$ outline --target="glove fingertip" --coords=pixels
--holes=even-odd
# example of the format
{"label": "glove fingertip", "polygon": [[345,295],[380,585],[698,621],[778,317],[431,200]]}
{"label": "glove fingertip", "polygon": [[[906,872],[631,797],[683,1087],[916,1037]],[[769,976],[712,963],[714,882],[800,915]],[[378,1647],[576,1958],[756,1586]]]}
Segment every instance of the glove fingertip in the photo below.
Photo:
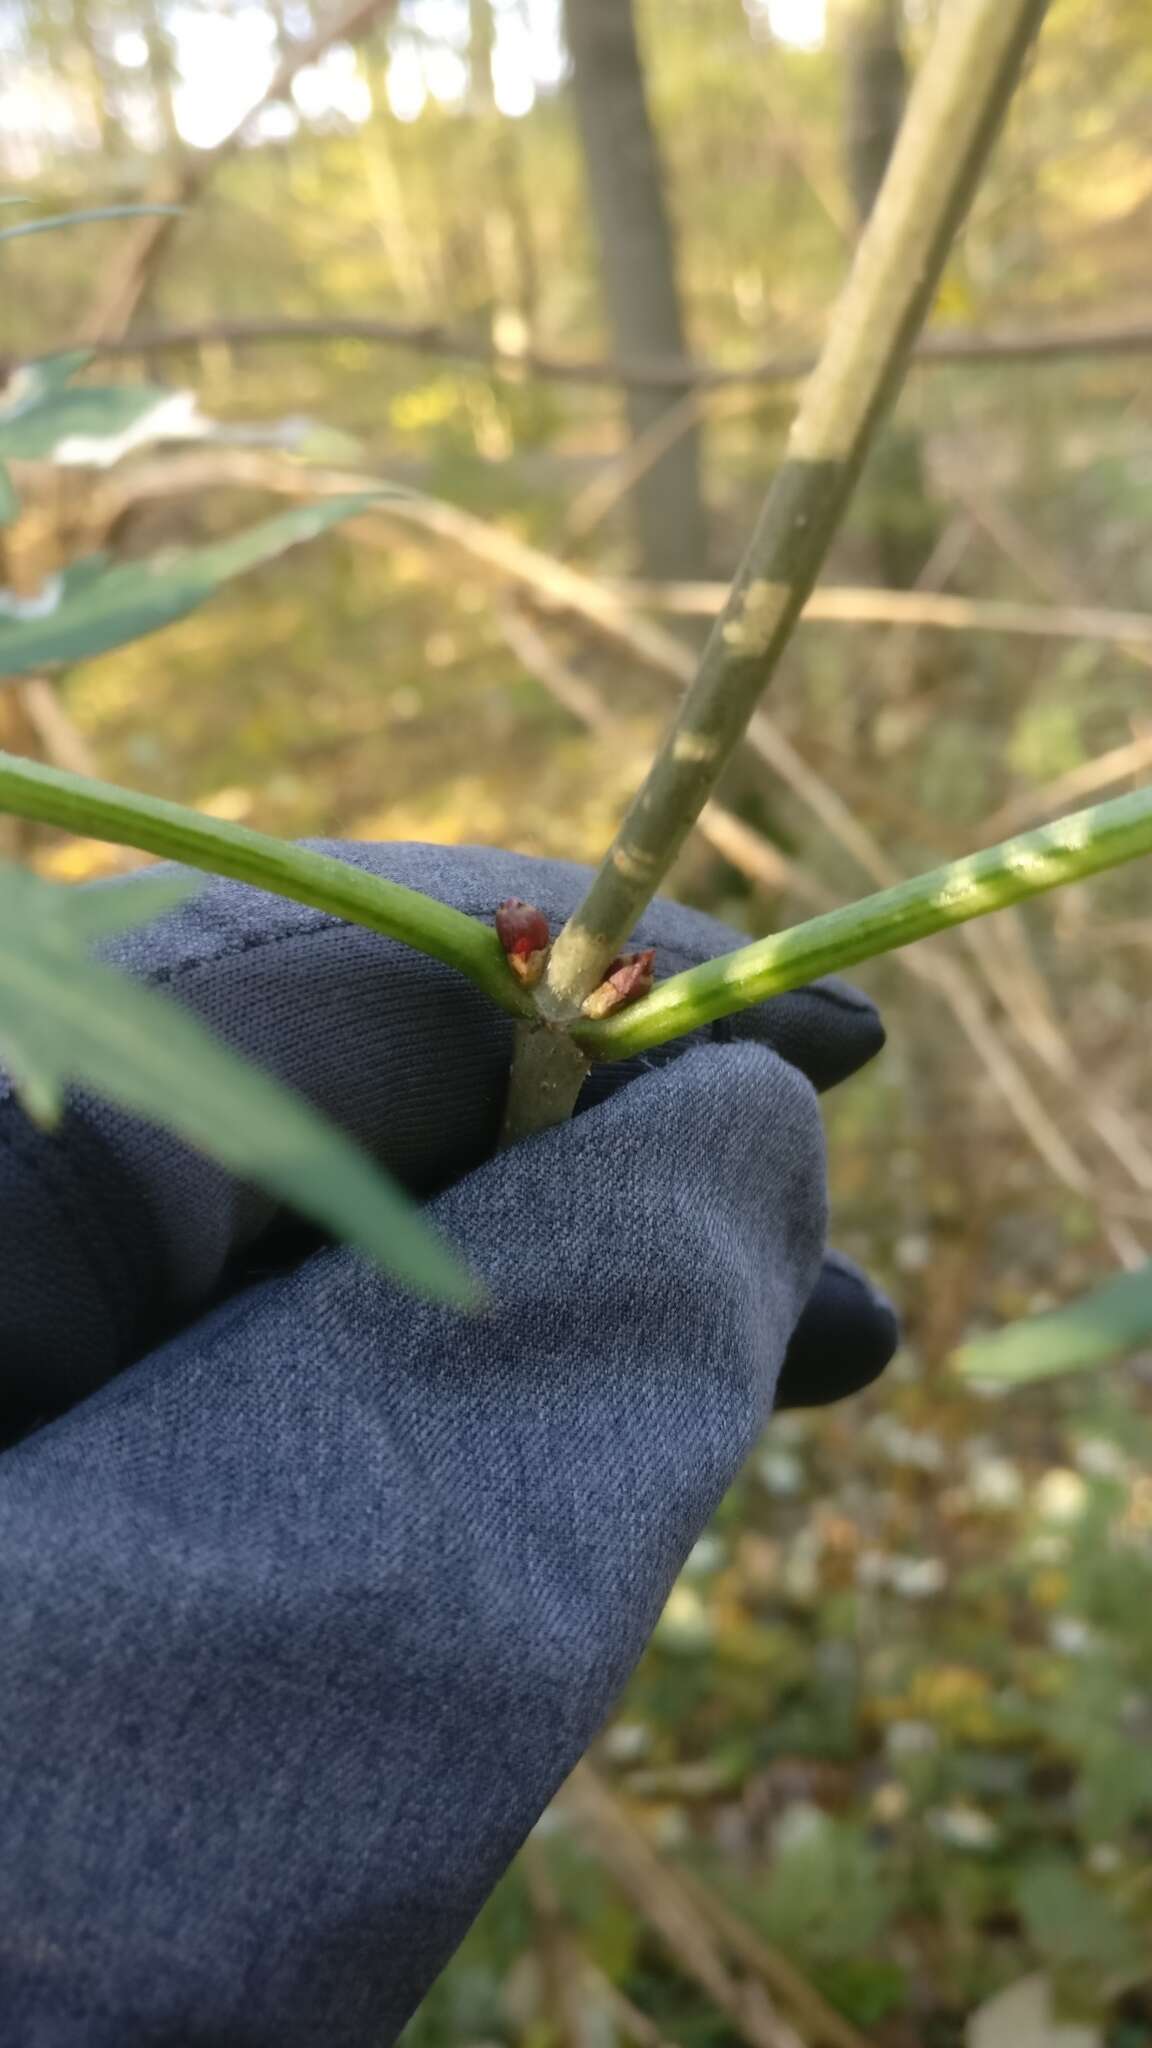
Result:
{"label": "glove fingertip", "polygon": [[793,1332],[777,1384],[775,1409],[822,1406],[863,1390],[880,1376],[900,1346],[902,1331],[897,1313],[885,1294],[851,1261],[835,1252],[826,1254],[818,1283]]}

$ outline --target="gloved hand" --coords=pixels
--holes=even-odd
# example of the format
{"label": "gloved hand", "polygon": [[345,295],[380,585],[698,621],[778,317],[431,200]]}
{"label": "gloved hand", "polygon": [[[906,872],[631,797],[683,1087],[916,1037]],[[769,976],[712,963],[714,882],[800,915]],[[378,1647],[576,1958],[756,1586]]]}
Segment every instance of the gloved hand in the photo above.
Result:
{"label": "gloved hand", "polygon": [[[167,1136],[105,1105],[78,1100],[53,1138],[0,1099],[0,1376],[12,1444],[0,1460],[0,2014],[20,2048],[126,2048],[127,2043],[380,2045],[392,2040],[559,1783],[600,1726],[641,1651],[674,1576],[781,1392],[794,1402],[827,1399],[873,1378],[895,1346],[893,1313],[845,1261],[823,1266],[824,1166],[813,1090],[851,1074],[883,1041],[872,1006],[836,983],[775,1000],[638,1072],[605,1070],[574,1122],[493,1157],[511,1026],[453,971],[361,930],[235,884],[209,882],[193,902],[103,951],[186,1001],[236,1045],[306,1092],[404,1178],[486,1281],[492,1306],[472,1317],[407,1296],[345,1248],[311,1249],[263,1200]],[[580,870],[479,849],[343,846],[326,849],[482,915],[510,894],[538,902],[556,926],[581,890]],[[730,946],[733,935],[701,915],[658,903],[639,932],[665,974]]]}

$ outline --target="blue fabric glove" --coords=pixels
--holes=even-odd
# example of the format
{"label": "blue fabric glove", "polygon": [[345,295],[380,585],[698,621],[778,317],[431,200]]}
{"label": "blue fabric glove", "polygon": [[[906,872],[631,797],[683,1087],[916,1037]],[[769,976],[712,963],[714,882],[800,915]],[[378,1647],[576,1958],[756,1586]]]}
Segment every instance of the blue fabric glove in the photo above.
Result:
{"label": "blue fabric glove", "polygon": [[[672,1580],[769,1413],[784,1359],[790,1399],[822,1398],[875,1376],[896,1342],[893,1314],[845,1261],[823,1268],[823,1153],[813,1090],[851,1073],[883,1039],[865,999],[833,983],[777,1000],[653,1067],[605,1073],[573,1123],[491,1157],[510,1043],[508,1022],[451,971],[360,930],[237,885],[210,882],[197,900],[105,952],[180,997],[344,1123],[430,1201],[431,1217],[487,1280],[492,1307],[470,1317],[408,1297],[344,1248],[314,1248],[260,1198],[164,1135],[103,1105],[79,1100],[54,1138],[33,1131],[9,1097],[0,1102],[0,1342],[10,1447],[0,1459],[0,1858],[0,2014],[19,2048],[126,2048],[126,2044],[356,2044],[392,2041],[551,1795],[602,1723],[642,1649]],[[483,915],[515,893],[560,920],[581,887],[580,870],[474,849],[345,846],[327,849]],[[697,914],[659,903],[641,930],[666,973],[731,945],[732,934]]]}

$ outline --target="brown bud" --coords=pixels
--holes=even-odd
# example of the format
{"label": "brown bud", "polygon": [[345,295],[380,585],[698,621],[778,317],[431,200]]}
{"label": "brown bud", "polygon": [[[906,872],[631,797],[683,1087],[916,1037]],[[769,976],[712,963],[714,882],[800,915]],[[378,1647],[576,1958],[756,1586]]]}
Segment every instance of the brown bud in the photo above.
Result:
{"label": "brown bud", "polygon": [[537,907],[515,898],[509,898],[496,911],[495,926],[511,970],[524,986],[533,986],[540,980],[546,964],[550,945],[550,931],[547,919]]}
{"label": "brown bud", "polygon": [[582,1004],[582,1012],[588,1018],[601,1019],[611,1015],[649,993],[653,985],[654,949],[617,957],[610,963],[604,979]]}

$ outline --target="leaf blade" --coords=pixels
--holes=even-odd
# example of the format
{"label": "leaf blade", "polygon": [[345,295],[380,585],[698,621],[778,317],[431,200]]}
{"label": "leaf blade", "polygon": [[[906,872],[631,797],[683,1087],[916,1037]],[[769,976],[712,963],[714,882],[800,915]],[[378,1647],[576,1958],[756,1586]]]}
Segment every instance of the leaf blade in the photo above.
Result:
{"label": "leaf blade", "polygon": [[181,216],[187,209],[176,205],[152,204],[124,204],[92,209],[79,210],[65,214],[44,217],[7,229],[0,230],[0,243],[57,229],[111,220],[149,216]]}
{"label": "leaf blade", "polygon": [[1122,1274],[1058,1309],[1013,1323],[992,1334],[972,1340],[954,1355],[953,1365],[966,1379],[1004,1386],[1022,1385],[1057,1375],[1084,1370],[1124,1358],[1152,1336],[1152,1266],[1152,1261],[1134,1272]]}
{"label": "leaf blade", "polygon": [[59,465],[108,467],[134,448],[165,440],[200,439],[207,425],[198,414],[193,393],[146,384],[73,386],[69,380],[91,355],[87,350],[19,367],[11,379],[0,408],[0,458],[25,461],[53,461]]}
{"label": "leaf blade", "polygon": [[520,1018],[531,1014],[531,998],[510,973],[500,942],[488,923],[413,889],[348,862],[169,801],[0,752],[0,812],[27,817],[75,833],[125,845],[281,895],[400,941],[457,969],[509,1014]]}
{"label": "leaf blade", "polygon": [[[173,999],[87,957],[83,945],[95,934],[125,927],[125,913],[88,896],[9,867],[0,871],[0,1046],[30,1114],[51,1121],[70,1086],[86,1087],[161,1125],[365,1252],[403,1283],[456,1306],[476,1305],[480,1293],[475,1279],[426,1225],[413,1205],[348,1137],[304,1100],[234,1053]],[[184,878],[144,877],[130,891],[129,922],[140,921],[189,891]]]}
{"label": "leaf blade", "polygon": [[227,580],[267,561],[379,502],[380,493],[373,491],[292,507],[225,541],[174,551],[144,563],[107,563],[99,556],[82,557],[31,599],[0,590],[0,676],[19,676],[48,666],[87,659],[158,630],[190,614]]}

